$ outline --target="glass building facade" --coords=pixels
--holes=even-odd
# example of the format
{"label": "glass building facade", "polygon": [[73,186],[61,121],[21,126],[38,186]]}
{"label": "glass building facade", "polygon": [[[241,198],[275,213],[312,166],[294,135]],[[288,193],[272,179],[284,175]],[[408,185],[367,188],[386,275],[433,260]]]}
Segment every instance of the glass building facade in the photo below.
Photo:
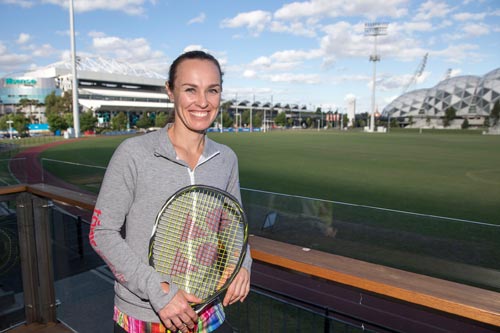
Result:
{"label": "glass building facade", "polygon": [[444,116],[447,109],[451,107],[455,109],[457,117],[466,118],[470,118],[485,117],[489,116],[495,102],[500,100],[500,67],[488,73],[481,77],[477,76],[459,76],[450,78],[442,81],[432,88],[428,89],[422,89],[411,91],[398,97],[384,108],[383,115],[394,117],[411,117],[415,119],[422,118],[440,118]]}
{"label": "glass building facade", "polygon": [[61,93],[56,87],[56,83],[53,78],[31,78],[25,77],[17,78],[13,77],[9,78],[0,79],[0,103],[6,105],[18,105],[21,99],[28,99],[38,101],[39,103],[43,103],[46,96],[50,94],[55,90],[57,95]]}

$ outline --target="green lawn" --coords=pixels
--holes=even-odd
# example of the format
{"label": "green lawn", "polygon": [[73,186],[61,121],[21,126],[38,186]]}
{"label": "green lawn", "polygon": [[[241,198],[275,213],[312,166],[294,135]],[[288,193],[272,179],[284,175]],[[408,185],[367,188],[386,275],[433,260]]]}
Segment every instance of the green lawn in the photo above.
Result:
{"label": "green lawn", "polygon": [[[471,132],[428,132],[396,131],[386,134],[328,131],[276,131],[268,133],[209,133],[210,137],[231,147],[238,155],[242,188],[247,188],[328,200],[335,203],[268,195],[252,191],[242,191],[243,202],[250,220],[250,229],[253,234],[354,258],[500,291],[500,265],[498,259],[500,255],[500,227],[468,223],[340,204],[335,202],[343,202],[500,225],[500,136],[486,136]],[[127,137],[99,137],[54,147],[42,153],[41,157],[105,167],[117,145]],[[102,170],[95,169],[95,176],[85,167],[79,168],[44,161],[44,166],[60,177],[86,188],[97,192]],[[278,224],[270,229],[260,229],[268,211],[279,212]]]}
{"label": "green lawn", "polygon": [[[356,132],[318,131],[279,131],[267,133],[209,133],[210,137],[231,147],[239,156],[241,187],[248,188],[401,210],[500,224],[500,136],[447,134],[443,133],[420,134],[413,132],[400,132],[385,134],[372,134]],[[41,157],[94,165],[106,166],[114,149],[125,137],[99,137],[52,148],[43,153]]]}

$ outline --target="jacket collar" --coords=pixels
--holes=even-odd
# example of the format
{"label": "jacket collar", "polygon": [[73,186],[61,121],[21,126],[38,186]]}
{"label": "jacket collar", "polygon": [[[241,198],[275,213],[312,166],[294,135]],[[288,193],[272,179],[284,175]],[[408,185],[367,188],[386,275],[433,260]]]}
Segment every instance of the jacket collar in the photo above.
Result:
{"label": "jacket collar", "polygon": [[[179,163],[177,159],[176,153],[172,143],[168,135],[167,130],[174,124],[170,123],[164,127],[156,132],[158,136],[154,149],[154,153],[158,156],[162,156],[174,162]],[[199,164],[204,162],[216,155],[220,152],[215,142],[207,137],[205,133],[205,142],[204,149],[200,158]]]}

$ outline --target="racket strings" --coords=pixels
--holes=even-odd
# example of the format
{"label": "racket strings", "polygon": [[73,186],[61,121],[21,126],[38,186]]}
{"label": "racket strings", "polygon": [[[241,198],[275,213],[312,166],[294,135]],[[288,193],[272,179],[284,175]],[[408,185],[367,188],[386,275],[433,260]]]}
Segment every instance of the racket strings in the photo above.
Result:
{"label": "racket strings", "polygon": [[243,220],[241,210],[223,196],[214,196],[211,192],[205,191],[201,193],[187,193],[175,199],[161,214],[157,227],[152,248],[153,264],[158,271],[171,275],[173,282],[183,289],[204,299],[223,287],[239,264],[245,241]]}

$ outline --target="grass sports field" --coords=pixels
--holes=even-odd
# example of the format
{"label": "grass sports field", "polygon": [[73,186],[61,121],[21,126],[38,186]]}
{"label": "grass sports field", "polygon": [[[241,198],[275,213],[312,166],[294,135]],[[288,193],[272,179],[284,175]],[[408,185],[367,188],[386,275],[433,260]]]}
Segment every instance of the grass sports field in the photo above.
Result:
{"label": "grass sports field", "polygon": [[[253,191],[242,192],[245,209],[251,221],[250,232],[277,240],[406,270],[500,291],[499,247],[500,227],[491,226],[500,223],[500,136],[483,136],[473,131],[461,132],[442,131],[434,132],[393,131],[387,134],[331,131],[278,131],[267,133],[209,133],[210,137],[231,147],[239,156],[241,187],[246,188],[323,199],[337,202],[329,203],[281,196],[277,197]],[[43,158],[105,167],[117,145],[127,137],[121,136],[92,138],[54,147],[41,153]],[[67,181],[97,192],[104,170],[65,164],[43,160],[44,167]],[[338,204],[337,201],[486,223],[490,225],[417,216],[410,214]],[[269,201],[279,216],[276,225],[268,229],[261,228],[270,210]],[[322,217],[318,219],[302,212],[314,208]]]}
{"label": "grass sports field", "polygon": [[[332,200],[456,218],[496,224],[500,224],[500,137],[458,132],[439,131],[419,133],[410,131],[393,131],[387,134],[374,134],[355,132],[331,131],[278,131],[266,133],[209,133],[210,137],[231,147],[239,156],[241,187]],[[91,165],[106,166],[114,149],[125,137],[99,137],[51,148],[43,153],[42,157]],[[78,177],[74,175],[64,175],[64,167],[56,172],[62,177]]]}

